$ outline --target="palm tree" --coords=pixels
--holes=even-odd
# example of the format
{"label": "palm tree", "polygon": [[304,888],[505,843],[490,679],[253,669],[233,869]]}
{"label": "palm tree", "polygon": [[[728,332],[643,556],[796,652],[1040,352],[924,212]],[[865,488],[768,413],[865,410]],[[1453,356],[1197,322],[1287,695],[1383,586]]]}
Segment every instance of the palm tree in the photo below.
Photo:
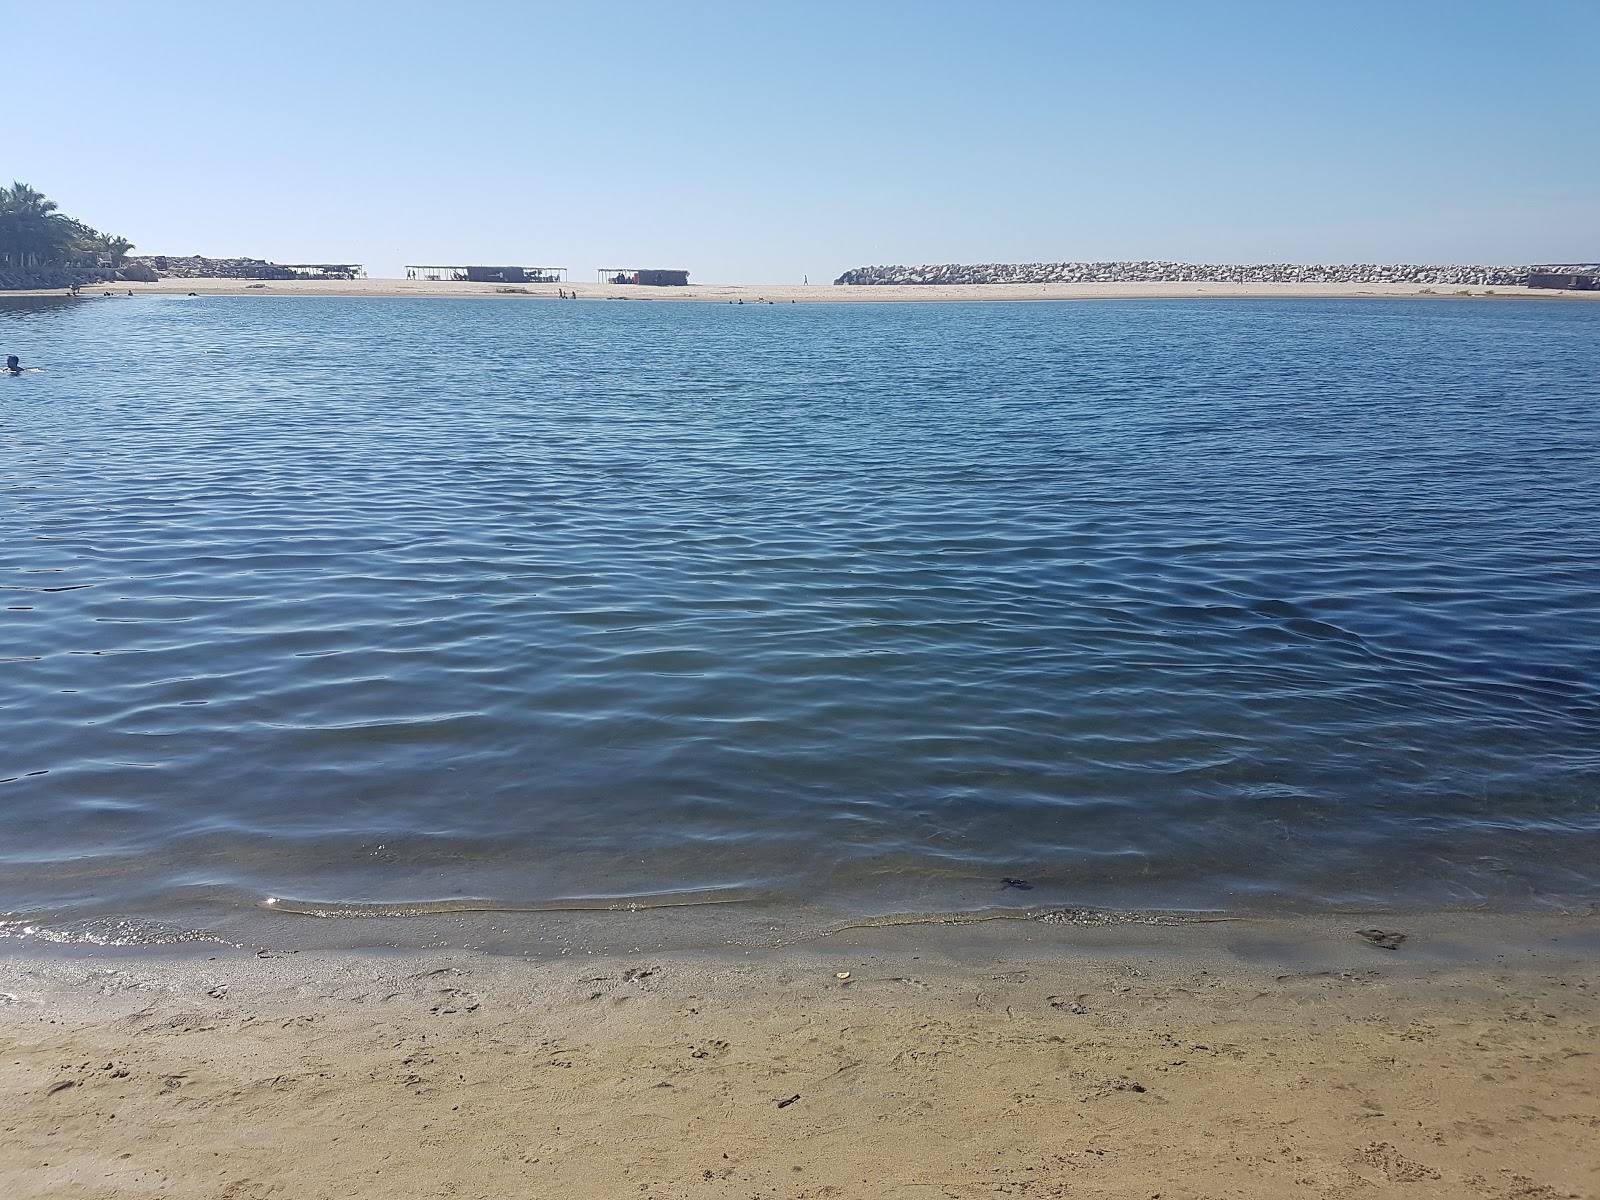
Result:
{"label": "palm tree", "polygon": [[58,205],[30,186],[19,182],[14,182],[10,189],[0,188],[0,205],[19,212],[31,212],[37,214],[47,214],[57,211]]}
{"label": "palm tree", "polygon": [[126,238],[101,232],[76,222],[79,231],[77,239],[69,254],[70,260],[90,265],[121,268],[134,244]]}
{"label": "palm tree", "polygon": [[0,187],[0,267],[9,266],[25,270],[68,262],[87,252],[97,257],[103,250],[118,264],[132,246],[126,239],[106,237],[59,212],[57,204],[27,184],[16,182],[8,188]]}
{"label": "palm tree", "polygon": [[131,241],[118,235],[101,235],[100,239],[102,251],[109,255],[111,267],[120,268],[124,265],[129,252],[136,247]]}

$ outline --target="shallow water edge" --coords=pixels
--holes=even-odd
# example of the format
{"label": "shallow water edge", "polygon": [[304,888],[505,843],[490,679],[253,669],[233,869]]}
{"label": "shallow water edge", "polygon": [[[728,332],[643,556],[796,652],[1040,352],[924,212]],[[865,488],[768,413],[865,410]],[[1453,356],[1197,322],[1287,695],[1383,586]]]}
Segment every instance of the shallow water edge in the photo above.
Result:
{"label": "shallow water edge", "polygon": [[[299,902],[190,913],[185,918],[0,916],[0,955],[90,956],[124,954],[169,957],[347,952],[416,953],[446,950],[530,958],[653,953],[735,955],[782,953],[812,947],[871,944],[902,947],[930,939],[968,954],[989,953],[1008,945],[1030,945],[1041,953],[1075,953],[1089,946],[1111,951],[1161,948],[1163,953],[1230,953],[1255,944],[1293,955],[1320,944],[1325,952],[1377,954],[1375,961],[1470,961],[1510,952],[1567,950],[1581,957],[1600,952],[1600,905],[1576,905],[1564,910],[1403,909],[1369,908],[1263,912],[1104,909],[1017,903],[962,910],[846,914],[814,905],[775,905],[754,899],[664,905],[439,908],[384,906],[348,908]],[[1385,947],[1357,930],[1403,933],[1397,947]]]}

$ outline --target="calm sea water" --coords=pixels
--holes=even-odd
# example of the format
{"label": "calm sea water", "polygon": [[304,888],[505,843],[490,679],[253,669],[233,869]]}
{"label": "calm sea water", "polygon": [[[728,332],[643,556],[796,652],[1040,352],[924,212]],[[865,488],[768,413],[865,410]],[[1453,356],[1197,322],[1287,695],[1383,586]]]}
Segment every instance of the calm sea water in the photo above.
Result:
{"label": "calm sea water", "polygon": [[805,306],[178,297],[0,304],[0,349],[49,368],[0,387],[0,911],[62,918],[252,904],[269,895],[370,903],[481,897],[517,902],[721,887],[853,912],[1056,903],[1251,909],[1367,904],[1582,905],[1600,882],[1600,308],[1578,302],[1235,301]]}

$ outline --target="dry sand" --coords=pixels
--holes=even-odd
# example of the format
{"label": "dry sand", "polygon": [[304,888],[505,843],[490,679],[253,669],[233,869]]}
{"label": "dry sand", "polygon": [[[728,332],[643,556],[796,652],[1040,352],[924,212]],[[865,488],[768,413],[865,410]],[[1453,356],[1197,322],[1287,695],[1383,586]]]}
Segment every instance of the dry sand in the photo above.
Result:
{"label": "dry sand", "polygon": [[1357,918],[1296,924],[1248,922],[1176,928],[991,925],[851,931],[793,950],[526,959],[460,953],[279,953],[221,949],[181,957],[18,953],[0,960],[1,1196],[310,1200],[332,1197],[816,1200],[823,1197],[1246,1198],[1546,1200],[1600,1193],[1600,922],[1582,917],[1521,924],[1511,938],[1436,919],[1407,919],[1408,942],[1391,953],[1354,936]]}
{"label": "dry sand", "polygon": [[[747,285],[691,285],[687,287],[642,287],[592,283],[511,285],[380,279],[348,281],[252,281],[225,279],[170,279],[152,284],[118,284],[85,288],[82,296],[141,294],[270,296],[275,295],[542,297],[555,299],[561,290],[585,300],[662,300],[731,303],[841,303],[1146,298],[1419,297],[1437,298],[1492,297],[1530,297],[1551,300],[1600,299],[1600,292],[1571,292],[1519,287],[1427,287],[1415,284],[1248,284],[1199,283],[923,285],[919,286]],[[33,294],[62,295],[58,290]]]}

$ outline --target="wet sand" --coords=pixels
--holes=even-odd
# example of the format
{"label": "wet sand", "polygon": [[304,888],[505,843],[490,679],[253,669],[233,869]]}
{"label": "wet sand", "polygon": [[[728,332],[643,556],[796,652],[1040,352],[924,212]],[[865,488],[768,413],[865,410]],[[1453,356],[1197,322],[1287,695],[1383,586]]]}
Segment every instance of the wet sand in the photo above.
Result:
{"label": "wet sand", "polygon": [[[452,950],[331,953],[215,947],[171,952],[13,950],[0,960],[1,1195],[17,1197],[199,1197],[246,1200],[352,1197],[790,1198],[854,1197],[1471,1198],[1539,1200],[1600,1195],[1600,923],[1590,916],[1527,920],[1353,917],[1183,926],[1048,926],[1019,922],[852,930],[791,949],[519,958]],[[1353,933],[1374,923],[1410,936],[1389,952]]]}
{"label": "wet sand", "polygon": [[[280,295],[423,297],[448,296],[557,298],[562,291],[583,300],[688,301],[727,303],[809,303],[1022,301],[1119,298],[1386,298],[1405,297],[1444,298],[1521,297],[1553,300],[1600,299],[1600,292],[1571,292],[1520,287],[1456,287],[1409,284],[1248,284],[1194,283],[921,285],[917,286],[749,285],[692,284],[686,287],[650,287],[589,283],[512,285],[384,279],[345,281],[253,281],[232,279],[173,279],[151,284],[117,284],[83,289],[84,299],[128,294],[269,296]],[[58,288],[52,292],[6,294],[62,295]]]}

